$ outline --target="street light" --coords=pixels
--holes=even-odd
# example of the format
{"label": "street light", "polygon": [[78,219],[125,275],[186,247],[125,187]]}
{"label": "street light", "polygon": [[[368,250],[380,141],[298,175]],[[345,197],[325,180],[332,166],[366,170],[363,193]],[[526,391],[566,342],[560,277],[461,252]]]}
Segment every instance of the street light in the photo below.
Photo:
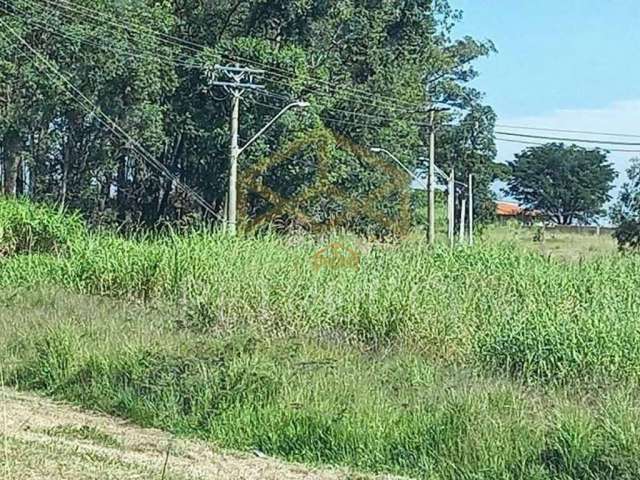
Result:
{"label": "street light", "polygon": [[228,219],[229,233],[234,236],[236,232],[237,216],[237,167],[239,155],[243,152],[271,127],[277,120],[289,110],[293,108],[305,108],[309,106],[309,103],[304,101],[296,101],[286,106],[276,115],[242,147],[238,147],[238,123],[239,95],[235,95],[234,102],[234,107],[232,117],[232,127],[230,176],[228,198]]}
{"label": "street light", "polygon": [[238,151],[238,155],[240,154],[247,148],[252,144],[263,134],[283,115],[289,110],[293,108],[305,108],[310,106],[309,102],[303,101],[296,101],[286,106],[269,122],[242,147]]}
{"label": "street light", "polygon": [[420,177],[419,177],[412,171],[402,162],[399,159],[386,149],[377,147],[374,147],[369,150],[374,153],[384,153],[390,157],[406,172],[415,180],[421,184],[423,188],[428,189],[428,187]]}

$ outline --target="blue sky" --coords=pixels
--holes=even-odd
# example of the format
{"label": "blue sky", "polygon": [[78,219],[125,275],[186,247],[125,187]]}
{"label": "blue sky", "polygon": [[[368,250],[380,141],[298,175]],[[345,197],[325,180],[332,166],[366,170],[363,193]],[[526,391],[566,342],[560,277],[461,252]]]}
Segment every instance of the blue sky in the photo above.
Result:
{"label": "blue sky", "polygon": [[[502,124],[634,134],[640,135],[640,0],[450,0],[453,7],[464,11],[464,18],[455,30],[457,35],[470,35],[479,39],[492,39],[499,52],[476,63],[481,76],[472,84],[486,93],[486,102],[494,107]],[[509,160],[524,146],[499,142],[499,161]],[[640,154],[626,153],[613,153],[609,156],[618,170],[623,171],[631,158]],[[640,142],[640,139],[617,138],[621,141]],[[597,135],[577,135],[579,139]],[[551,136],[567,136],[550,132]]]}

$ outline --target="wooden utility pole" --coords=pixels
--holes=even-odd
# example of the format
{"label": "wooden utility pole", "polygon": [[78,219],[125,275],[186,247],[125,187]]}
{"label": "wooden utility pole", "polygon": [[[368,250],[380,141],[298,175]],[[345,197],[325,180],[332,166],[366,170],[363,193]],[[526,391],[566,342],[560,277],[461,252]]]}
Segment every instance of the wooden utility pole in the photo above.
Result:
{"label": "wooden utility pole", "polygon": [[449,177],[448,190],[448,236],[450,245],[453,249],[455,242],[455,177],[454,170],[452,169]]}
{"label": "wooden utility pole", "polygon": [[474,214],[473,210],[474,206],[473,191],[473,176],[471,173],[469,176],[469,184],[468,182],[469,190],[469,245],[473,247],[474,241]]}

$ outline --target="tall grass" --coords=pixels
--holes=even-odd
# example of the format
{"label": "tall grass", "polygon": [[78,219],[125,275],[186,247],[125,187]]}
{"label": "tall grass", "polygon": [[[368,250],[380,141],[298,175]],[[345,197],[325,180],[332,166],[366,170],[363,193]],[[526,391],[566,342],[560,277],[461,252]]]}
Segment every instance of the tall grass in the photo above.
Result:
{"label": "tall grass", "polygon": [[23,253],[58,253],[62,251],[75,241],[79,241],[85,232],[82,222],[77,216],[60,212],[43,205],[36,205],[27,201],[16,200],[12,201],[0,199],[0,257]]}
{"label": "tall grass", "polygon": [[429,479],[633,479],[640,473],[640,434],[637,401],[630,386],[592,393],[583,400],[573,390],[534,390],[462,369],[445,368],[408,349],[393,348],[374,353],[334,342],[311,340],[300,335],[273,339],[252,328],[205,336],[174,326],[175,310],[154,311],[140,305],[123,304],[81,296],[34,291],[12,299],[4,311],[0,309],[0,325],[5,331],[0,356],[20,360],[7,376],[16,385],[80,403],[100,411],[125,416],[142,425],[164,428],[179,434],[196,435],[233,449],[254,450],[302,462],[350,466],[363,471],[395,473]]}
{"label": "tall grass", "polygon": [[[232,238],[218,232],[127,239],[107,233],[93,234],[82,231],[66,237],[65,248],[16,250],[0,259],[0,293],[0,309],[0,358],[12,383],[131,418],[140,423],[209,438],[229,448],[254,449],[295,460],[442,479],[502,479],[637,478],[640,474],[640,422],[635,394],[640,376],[640,259],[614,255],[579,263],[564,263],[504,244],[456,249],[429,249],[419,240],[384,246],[365,245],[347,237],[320,242],[267,235]],[[337,240],[361,253],[360,268],[318,266],[313,259],[320,248]],[[37,287],[61,289],[64,294],[40,294]]]}
{"label": "tall grass", "polygon": [[81,236],[62,254],[17,255],[0,262],[0,287],[52,284],[77,292],[147,300],[160,299],[185,305],[189,312],[184,325],[207,333],[239,325],[252,325],[271,335],[284,336],[293,332],[343,340],[378,347],[397,342],[410,343],[424,353],[452,364],[477,365],[530,382],[561,383],[588,379],[607,382],[640,378],[640,290],[638,286],[640,260],[630,257],[611,256],[573,264],[546,259],[535,254],[500,245],[450,251],[446,249],[427,250],[421,242],[363,249],[360,268],[314,268],[313,256],[320,246],[304,239],[293,245],[275,236],[249,237],[234,239],[219,233],[202,232],[162,238],[128,239],[106,234]]}

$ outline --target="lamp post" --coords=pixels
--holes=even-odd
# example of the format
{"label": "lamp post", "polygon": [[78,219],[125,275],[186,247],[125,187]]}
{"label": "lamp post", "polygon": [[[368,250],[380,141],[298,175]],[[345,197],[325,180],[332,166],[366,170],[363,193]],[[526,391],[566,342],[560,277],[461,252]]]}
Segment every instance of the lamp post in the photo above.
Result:
{"label": "lamp post", "polygon": [[448,111],[451,109],[447,107],[432,107],[427,110],[430,114],[429,133],[429,176],[428,180],[429,186],[429,233],[428,238],[430,246],[435,243],[435,172],[436,168],[435,163],[435,158],[436,152],[435,148],[436,134],[435,136],[436,128],[435,121],[436,117],[436,113]]}
{"label": "lamp post", "polygon": [[234,100],[232,113],[231,130],[231,155],[228,198],[228,220],[229,232],[232,236],[236,234],[237,224],[237,173],[238,157],[263,134],[283,115],[289,110],[293,108],[305,108],[309,106],[309,103],[302,101],[294,102],[286,106],[276,115],[243,146],[239,147],[238,141],[239,119],[239,107],[240,95],[234,94]]}

